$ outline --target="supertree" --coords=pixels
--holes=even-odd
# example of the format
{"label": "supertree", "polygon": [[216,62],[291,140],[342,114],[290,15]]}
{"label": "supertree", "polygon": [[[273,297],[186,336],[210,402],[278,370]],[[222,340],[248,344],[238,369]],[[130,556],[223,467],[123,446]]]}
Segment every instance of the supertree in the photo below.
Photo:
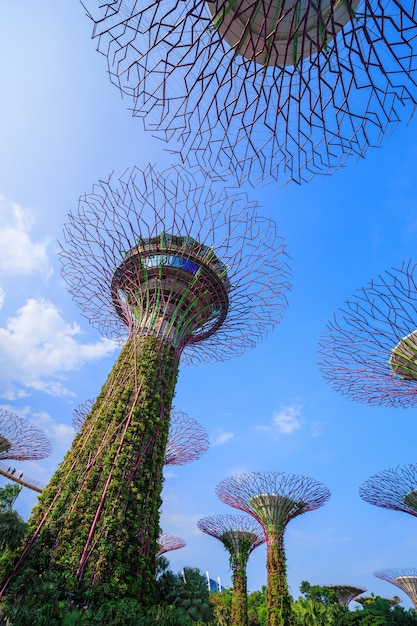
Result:
{"label": "supertree", "polygon": [[367,591],[366,589],[350,585],[326,585],[325,588],[333,590],[336,594],[339,604],[344,604],[342,605],[348,606],[350,602],[354,599],[359,595]]}
{"label": "supertree", "polygon": [[159,548],[156,555],[157,557],[167,552],[183,548],[186,544],[184,540],[174,535],[167,533],[161,533],[159,537],[158,544]]}
{"label": "supertree", "polygon": [[267,553],[266,561],[267,573],[267,591],[266,595],[267,611],[267,626],[288,626],[291,622],[291,600],[286,579],[286,564],[284,544],[284,532],[290,520],[302,514],[316,509],[324,505],[330,497],[330,491],[321,483],[308,477],[280,472],[257,472],[259,473],[242,474],[222,480],[216,487],[216,493],[220,500],[253,516],[263,527],[266,539]]}
{"label": "supertree", "polygon": [[241,515],[220,514],[200,519],[197,524],[201,531],[221,541],[228,553],[232,576],[233,587],[231,621],[234,626],[247,626],[248,622],[247,591],[247,576],[246,572],[248,559],[253,550],[266,541],[262,526],[254,518]]}
{"label": "supertree", "polygon": [[246,0],[188,0],[181,2],[150,0],[140,3],[136,0],[84,0],[83,5],[94,23],[93,34],[99,51],[107,57],[110,79],[127,97],[134,115],[142,118],[145,128],[172,142],[172,147],[191,163],[195,157],[205,166],[217,171],[228,168],[237,176],[239,182],[271,179],[283,184],[290,180],[307,181],[316,173],[332,173],[350,156],[363,157],[369,146],[380,145],[383,135],[390,132],[402,117],[412,115],[416,101],[416,55],[417,5],[399,0],[347,0],[343,2],[308,0],[273,0],[263,3]]}
{"label": "supertree", "polygon": [[150,166],[143,171],[136,168],[126,171],[117,184],[110,178],[95,185],[91,193],[81,196],[77,212],[70,214],[61,253],[63,276],[76,303],[103,334],[125,344],[100,394],[67,455],[43,493],[29,521],[30,537],[4,586],[6,591],[23,561],[41,575],[45,570],[64,576],[66,589],[84,602],[87,592],[91,604],[131,597],[145,604],[151,602],[155,586],[155,557],[158,551],[159,518],[165,449],[169,430],[169,419],[180,359],[188,363],[227,359],[252,346],[280,321],[286,302],[289,275],[284,244],[271,220],[260,218],[244,194],[230,195],[224,190],[217,192],[202,170],[189,171],[178,167],[160,173]]}
{"label": "supertree", "polygon": [[362,499],[369,503],[380,507],[404,512],[417,517],[417,465],[411,464],[399,466],[394,469],[383,470],[367,479],[360,487],[359,493]]}
{"label": "supertree", "polygon": [[5,409],[0,409],[0,460],[40,460],[46,458],[51,452],[51,444],[42,432],[42,431],[31,424],[20,418],[15,414]]}
{"label": "supertree", "polygon": [[[209,448],[209,438],[206,430],[195,420],[184,413],[172,408],[170,418],[168,438],[165,450],[164,459],[164,465],[184,465],[198,460]],[[91,410],[95,400],[87,400],[74,410],[73,415],[73,426],[79,433],[86,417]]]}
{"label": "supertree", "polygon": [[405,408],[417,404],[417,286],[416,282],[417,274],[416,265],[411,260],[403,263],[399,269],[390,269],[357,292],[334,317],[328,324],[320,340],[319,349],[319,366],[325,378],[334,389],[354,400],[371,404]]}
{"label": "supertree", "polygon": [[398,587],[399,588],[408,595],[414,606],[417,610],[417,568],[411,567],[407,568],[389,569],[374,572],[375,576]]}

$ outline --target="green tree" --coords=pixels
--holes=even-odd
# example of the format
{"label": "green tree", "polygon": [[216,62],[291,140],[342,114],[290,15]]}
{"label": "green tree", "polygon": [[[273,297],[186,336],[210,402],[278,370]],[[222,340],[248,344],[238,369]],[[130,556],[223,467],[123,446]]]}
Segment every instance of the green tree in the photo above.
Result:
{"label": "green tree", "polygon": [[261,591],[257,591],[253,592],[248,595],[248,626],[264,626],[266,623],[266,586],[263,586]]}
{"label": "green tree", "polygon": [[232,621],[232,603],[233,589],[229,588],[224,591],[210,594],[210,602],[213,610],[214,620],[214,624],[217,626],[233,626]]}
{"label": "green tree", "polygon": [[328,587],[316,585],[312,585],[307,581],[302,581],[300,587],[300,591],[307,600],[311,600],[314,602],[320,603],[326,605],[332,604],[336,604],[338,600],[337,594],[334,589]]}
{"label": "green tree", "polygon": [[197,568],[185,567],[183,571],[177,575],[177,579],[175,587],[173,590],[174,597],[169,598],[174,606],[183,610],[194,622],[210,622],[213,618],[213,611],[210,602],[210,594],[207,584],[207,579]]}
{"label": "green tree", "polygon": [[15,510],[13,510],[13,506],[22,488],[20,485],[9,483],[0,489],[0,549],[4,554],[5,549],[14,550],[20,545],[27,530],[27,525]]}

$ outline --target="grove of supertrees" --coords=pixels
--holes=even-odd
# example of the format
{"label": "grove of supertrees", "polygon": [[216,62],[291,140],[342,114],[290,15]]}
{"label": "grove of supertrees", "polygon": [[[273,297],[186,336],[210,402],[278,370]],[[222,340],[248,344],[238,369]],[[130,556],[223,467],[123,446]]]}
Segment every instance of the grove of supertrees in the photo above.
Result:
{"label": "grove of supertrees", "polygon": [[387,271],[358,291],[330,321],[320,340],[319,351],[319,366],[329,384],[337,391],[353,400],[391,407],[409,407],[417,404],[417,272],[416,265],[411,260],[402,264],[400,268]]}
{"label": "grove of supertrees", "polygon": [[217,484],[216,493],[220,500],[253,516],[261,525],[265,533],[267,553],[266,557],[267,579],[266,602],[267,615],[266,622],[267,626],[291,626],[291,601],[286,578],[286,563],[284,543],[284,534],[288,523],[297,516],[319,508],[327,502],[331,494],[326,486],[312,478],[280,472],[258,472],[248,474],[244,473],[224,479]]}
{"label": "grove of supertrees", "polygon": [[[124,344],[119,357],[74,442],[42,495],[30,518],[28,536],[1,591],[12,599],[26,568],[32,569],[38,579],[46,572],[59,576],[66,599],[70,593],[74,604],[88,604],[91,609],[109,599],[132,598],[144,605],[152,603],[155,589],[155,565],[160,533],[159,524],[165,450],[168,438],[171,408],[180,362],[195,363],[228,359],[254,345],[279,322],[286,306],[289,275],[285,247],[273,221],[260,217],[244,195],[215,190],[205,172],[175,167],[160,173],[150,166],[144,169],[131,168],[117,182],[111,177],[94,185],[92,192],[81,196],[77,210],[69,215],[61,252],[64,278],[73,297],[95,328]],[[25,597],[30,596],[31,587],[24,589]]]}
{"label": "grove of supertrees", "polygon": [[417,610],[417,568],[413,567],[404,567],[406,568],[389,569],[373,572],[376,577],[391,583],[401,589],[410,599]]}
{"label": "grove of supertrees", "polygon": [[111,80],[127,96],[134,115],[142,118],[145,128],[171,142],[170,149],[181,151],[182,158],[219,172],[227,168],[240,182],[270,179],[280,182],[309,180],[316,173],[333,173],[349,156],[362,157],[370,146],[379,146],[385,133],[389,134],[401,118],[411,116],[416,102],[417,57],[416,53],[417,5],[399,0],[346,0],[342,2],[308,0],[255,2],[247,0],[187,0],[180,2],[121,0],[82,0],[88,15],[94,23],[93,34],[99,51],[106,56]]}
{"label": "grove of supertrees", "polygon": [[359,492],[362,499],[369,503],[380,507],[404,512],[417,517],[417,465],[413,464],[406,465],[388,469],[375,474],[366,480],[360,487]]}
{"label": "grove of supertrees", "polygon": [[247,587],[247,563],[250,555],[254,549],[266,541],[263,529],[256,519],[243,515],[218,514],[200,519],[197,524],[201,531],[221,541],[229,555],[230,567],[232,571],[232,582],[233,588],[231,614],[231,623],[235,626],[247,626],[248,622]]}

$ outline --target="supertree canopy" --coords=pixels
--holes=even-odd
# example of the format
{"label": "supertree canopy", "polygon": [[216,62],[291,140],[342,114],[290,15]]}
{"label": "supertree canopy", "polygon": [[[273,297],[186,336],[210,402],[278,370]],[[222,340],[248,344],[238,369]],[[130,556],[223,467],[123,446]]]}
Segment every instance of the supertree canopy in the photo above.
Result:
{"label": "supertree canopy", "polygon": [[380,507],[404,512],[417,517],[417,465],[410,464],[382,471],[372,476],[363,483],[359,490],[359,493],[362,499],[369,503]]}
{"label": "supertree canopy", "polygon": [[417,274],[416,265],[411,261],[403,263],[400,269],[391,269],[357,292],[334,317],[328,324],[321,338],[319,348],[319,366],[330,385],[337,391],[357,401],[394,407],[408,407],[417,404]]}
{"label": "supertree canopy", "polygon": [[391,583],[399,588],[408,595],[414,606],[417,610],[417,568],[413,567],[407,568],[390,569],[373,572],[376,577]]}
{"label": "supertree canopy", "polygon": [[51,452],[51,444],[42,432],[42,431],[19,417],[15,414],[5,409],[0,409],[0,460],[38,460],[46,458]]}
{"label": "supertree canopy", "polygon": [[186,544],[184,540],[174,535],[167,533],[162,533],[159,537],[158,544],[159,548],[156,555],[157,557],[167,552],[183,548]]}
{"label": "supertree canopy", "polygon": [[339,604],[342,604],[346,606],[354,599],[359,595],[367,591],[366,589],[350,585],[329,585],[324,587],[332,590],[336,593],[338,600]]}
{"label": "supertree canopy", "polygon": [[323,484],[308,477],[278,472],[257,472],[259,473],[242,474],[222,480],[216,487],[216,493],[220,500],[253,516],[262,525],[266,537],[267,555],[267,626],[289,626],[291,622],[291,600],[286,579],[286,563],[284,545],[284,532],[289,521],[301,514],[317,509],[325,504],[330,496],[330,492]]}
{"label": "supertree canopy", "polygon": [[198,159],[200,163],[217,171],[228,168],[243,182],[269,178],[281,182],[309,180],[315,173],[333,173],[351,154],[358,158],[365,154],[369,146],[380,145],[383,135],[390,132],[402,117],[412,115],[416,100],[416,55],[417,5],[399,0],[292,0],[260,2],[245,0],[186,0],[179,2],[124,0],[83,0],[87,13],[94,23],[93,33],[99,51],[107,57],[110,78],[128,98],[134,115],[142,118],[146,128],[177,144],[183,159]]}
{"label": "supertree canopy", "polygon": [[[372,595],[370,596],[355,597],[355,602],[357,602],[363,606],[365,606],[371,604],[375,601],[376,597]],[[394,606],[401,603],[402,601],[398,596],[394,596],[393,598],[382,597],[383,600],[389,602],[391,606]],[[380,598],[381,598],[381,596],[376,596]]]}
{"label": "supertree canopy", "polygon": [[87,399],[77,407],[74,409],[73,414],[72,424],[76,432],[80,432],[81,429],[87,416],[91,411],[95,401],[95,399]]}
{"label": "supertree canopy", "polygon": [[266,541],[265,535],[262,526],[252,517],[240,515],[232,515],[221,514],[200,519],[197,524],[200,530],[221,541],[230,556],[230,566],[232,570],[233,593],[232,600],[231,623],[235,626],[247,626],[248,622],[247,591],[247,580],[246,569],[249,556],[254,549]]}
{"label": "supertree canopy", "polygon": [[195,420],[191,418],[186,414],[177,410],[172,410],[171,415],[167,445],[165,450],[164,465],[184,465],[198,460],[209,448],[209,438],[206,430]]}
{"label": "supertree canopy", "polygon": [[29,521],[29,538],[3,588],[12,600],[20,587],[19,572],[22,563],[36,571],[39,578],[49,571],[63,577],[63,587],[76,602],[87,602],[92,609],[109,599],[132,598],[145,604],[152,602],[155,585],[155,558],[159,548],[159,515],[164,465],[172,402],[181,357],[186,363],[226,359],[252,346],[279,321],[286,304],[288,273],[283,242],[271,220],[260,218],[243,194],[231,195],[222,190],[217,193],[202,170],[191,172],[179,167],[160,173],[149,167],[142,171],[134,167],[117,182],[111,179],[97,183],[90,194],[81,196],[77,212],[70,214],[62,247],[63,275],[74,298],[95,327],[126,344],[67,455],[43,493]]}

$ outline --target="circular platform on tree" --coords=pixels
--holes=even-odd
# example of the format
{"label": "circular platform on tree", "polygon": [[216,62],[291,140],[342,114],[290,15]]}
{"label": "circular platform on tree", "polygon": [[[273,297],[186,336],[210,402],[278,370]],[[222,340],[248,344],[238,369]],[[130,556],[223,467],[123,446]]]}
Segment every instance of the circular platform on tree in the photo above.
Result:
{"label": "circular platform on tree", "polygon": [[309,58],[326,47],[328,43],[334,39],[340,29],[352,19],[358,0],[324,0],[320,2],[312,0],[274,0],[253,2],[249,0],[227,0],[223,3],[216,0],[208,0],[207,4],[212,17],[213,27],[236,53],[263,66],[295,66],[300,59]]}
{"label": "circular platform on tree", "polygon": [[394,373],[399,375],[403,379],[409,381],[417,381],[417,329],[405,337],[401,338],[397,345],[392,349],[389,363]]}

